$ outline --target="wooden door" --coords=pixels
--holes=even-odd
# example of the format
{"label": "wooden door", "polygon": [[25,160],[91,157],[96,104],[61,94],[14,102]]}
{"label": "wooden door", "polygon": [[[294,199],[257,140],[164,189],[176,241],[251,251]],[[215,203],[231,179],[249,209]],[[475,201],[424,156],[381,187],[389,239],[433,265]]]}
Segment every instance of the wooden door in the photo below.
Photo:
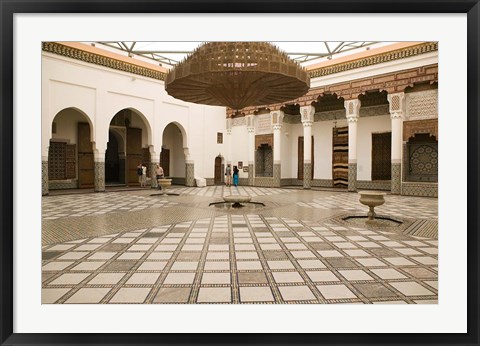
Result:
{"label": "wooden door", "polygon": [[[297,179],[299,180],[303,180],[304,174],[304,137],[302,137],[304,136],[298,137],[298,160],[297,175]],[[314,138],[312,135],[311,144],[311,162],[312,170],[311,175],[312,173],[311,179],[315,178],[314,177]]]}
{"label": "wooden door", "polygon": [[391,180],[391,132],[386,133],[372,133],[372,163],[371,180]]}
{"label": "wooden door", "polygon": [[127,174],[127,185],[139,185],[139,179],[137,173],[137,166],[141,163],[143,158],[142,153],[141,141],[142,137],[142,130],[138,128],[127,128],[126,158]]}
{"label": "wooden door", "polygon": [[160,155],[160,164],[163,169],[165,177],[169,177],[170,175],[169,169],[170,163],[170,150],[165,148],[163,148]]}
{"label": "wooden door", "polygon": [[90,137],[90,127],[88,123],[78,123],[77,129],[78,147],[78,188],[90,188],[94,187],[94,160],[93,149]]}
{"label": "wooden door", "polygon": [[348,127],[343,127],[339,128],[333,128],[333,145],[332,166],[332,170],[333,186],[335,187],[344,188],[348,187]]}
{"label": "wooden door", "polygon": [[222,161],[221,157],[216,157],[215,159],[214,178],[214,184],[218,185],[222,184],[222,165],[221,161]]}

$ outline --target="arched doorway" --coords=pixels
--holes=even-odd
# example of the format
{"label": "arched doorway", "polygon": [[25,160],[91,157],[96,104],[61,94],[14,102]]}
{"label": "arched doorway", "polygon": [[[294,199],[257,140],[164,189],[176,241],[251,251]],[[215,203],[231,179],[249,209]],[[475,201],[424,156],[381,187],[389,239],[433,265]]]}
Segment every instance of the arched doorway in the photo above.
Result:
{"label": "arched doorway", "polygon": [[223,182],[223,174],[224,170],[222,157],[221,156],[217,156],[215,159],[214,174],[214,184],[217,185],[221,185]]}
{"label": "arched doorway", "polygon": [[105,184],[110,185],[125,184],[125,161],[126,157],[125,152],[125,132],[114,128],[110,128],[109,133],[109,140],[107,144],[107,148],[105,158]]}
{"label": "arched doorway", "polygon": [[160,161],[165,174],[167,176],[174,180],[171,182],[174,184],[186,185],[186,163],[184,149],[184,142],[183,133],[179,126],[175,123],[170,123],[164,129],[162,141],[162,151],[160,155]]}
{"label": "arched doorway", "polygon": [[91,137],[92,129],[87,116],[82,112],[75,108],[68,108],[59,112],[54,118],[52,122],[51,135],[49,146],[48,163],[48,169],[49,189],[88,188],[92,188],[94,184],[94,166],[93,147]]}
{"label": "arched doorway", "polygon": [[141,163],[145,164],[147,168],[147,176],[150,176],[150,163],[151,161],[148,143],[148,132],[147,125],[142,117],[135,111],[131,109],[123,109],[115,114],[110,123],[109,130],[109,139],[105,156],[105,183],[110,186],[115,185],[121,185],[134,186],[139,185],[139,182],[136,167]]}

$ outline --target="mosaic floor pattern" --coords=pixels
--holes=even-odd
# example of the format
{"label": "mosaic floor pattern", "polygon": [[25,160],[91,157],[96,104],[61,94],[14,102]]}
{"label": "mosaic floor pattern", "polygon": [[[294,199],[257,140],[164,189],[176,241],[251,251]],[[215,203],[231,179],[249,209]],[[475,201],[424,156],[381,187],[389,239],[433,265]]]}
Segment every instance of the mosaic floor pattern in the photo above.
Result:
{"label": "mosaic floor pattern", "polygon": [[[385,204],[375,208],[375,212],[379,215],[387,215],[391,217],[401,217],[429,219],[438,219],[437,199],[431,198],[412,198],[405,196],[386,195],[385,198]],[[310,208],[327,209],[341,209],[347,211],[355,211],[360,213],[365,212],[365,206],[360,203],[357,194],[337,194],[304,202],[297,202],[297,205]]]}
{"label": "mosaic floor pattern", "polygon": [[[99,215],[111,213],[139,211],[149,208],[155,208],[170,207],[178,205],[176,201],[161,200],[156,196],[151,196],[148,194],[158,194],[159,191],[147,189],[138,193],[143,193],[143,195],[138,195],[131,193],[115,193],[115,198],[112,198],[112,194],[93,194],[75,195],[74,199],[71,195],[67,195],[51,196],[45,197],[42,203],[42,216],[43,220],[55,220],[60,218]],[[171,191],[179,194],[206,197],[213,197],[220,198],[224,195],[230,194],[235,195],[265,196],[283,193],[290,193],[295,191],[284,189],[274,189],[251,187],[237,187],[210,186],[204,189],[196,188],[179,188],[171,189]]]}
{"label": "mosaic floor pattern", "polygon": [[[391,228],[355,227],[338,223],[334,216],[347,210],[337,205],[358,201],[358,195],[354,194],[295,190],[250,188],[267,202],[274,199],[279,208],[246,210],[239,214],[207,206],[219,189],[215,187],[205,189],[195,188],[177,189],[182,195],[179,199],[172,196],[153,199],[154,203],[149,202],[149,191],[85,195],[77,202],[78,196],[61,196],[64,200],[59,207],[68,215],[56,220],[43,220],[44,233],[48,229],[52,237],[42,246],[42,302],[46,304],[155,304],[160,303],[243,304],[308,304],[331,303],[372,304],[436,304],[438,300],[438,239],[403,234]],[[400,206],[394,210],[406,214],[411,205],[430,211],[417,216],[436,220],[436,199],[387,196],[387,203],[393,199]],[[106,197],[133,207],[139,201],[148,206],[139,210],[119,208],[109,211],[110,215],[88,213],[82,216],[78,215],[78,202],[88,211],[87,203],[105,203]],[[62,232],[67,231],[61,221],[79,223],[83,229],[72,235],[73,240],[63,241]],[[328,209],[321,219],[310,203],[320,203]],[[95,218],[102,218],[105,231],[88,222]],[[282,213],[289,208],[294,211],[303,210],[308,212],[298,216]],[[42,199],[55,213],[49,196]],[[153,216],[173,213],[172,219]],[[120,220],[118,225],[109,220],[115,217]],[[197,206],[194,210],[188,207],[188,201]],[[102,211],[103,207],[99,204],[96,211]],[[304,202],[309,208],[297,205]],[[142,222],[149,214],[150,220]],[[170,203],[171,208],[162,208]],[[222,189],[222,193],[233,193]]]}

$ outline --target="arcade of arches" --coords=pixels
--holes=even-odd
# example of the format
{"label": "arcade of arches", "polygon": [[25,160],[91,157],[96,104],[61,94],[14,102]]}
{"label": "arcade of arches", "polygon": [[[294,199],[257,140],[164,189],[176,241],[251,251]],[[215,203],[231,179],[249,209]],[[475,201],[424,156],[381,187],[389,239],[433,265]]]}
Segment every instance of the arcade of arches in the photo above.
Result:
{"label": "arcade of arches", "polygon": [[[377,59],[400,59],[404,51],[406,56],[432,54],[431,62],[405,68],[390,68],[390,72],[376,74],[374,69],[365,77],[349,80],[343,77],[336,82],[313,87],[306,95],[287,103],[245,108],[239,112],[219,107],[201,106],[205,115],[212,110],[226,113],[226,122],[198,121],[195,126],[191,120],[202,116],[193,115],[195,105],[157,101],[154,108],[149,98],[125,97],[116,92],[111,92],[122,107],[104,118],[93,115],[87,103],[84,108],[66,105],[54,114],[50,124],[51,130],[43,161],[43,195],[58,189],[92,189],[101,191],[114,186],[139,186],[135,168],[141,162],[147,166],[147,176],[151,178],[154,165],[160,163],[168,177],[173,178],[173,184],[195,186],[195,178],[205,178],[208,185],[223,184],[223,172],[226,165],[242,165],[238,179],[242,185],[266,187],[296,186],[305,188],[332,188],[353,191],[360,189],[375,189],[397,194],[423,196],[437,196],[438,192],[438,109],[438,68],[436,64],[436,45],[426,43],[379,55]],[[312,77],[322,73],[335,75],[337,69],[326,67],[311,72]],[[64,54],[75,59],[78,48],[63,46]],[[363,63],[361,59],[352,64],[360,70]],[[49,59],[57,53],[53,50],[46,55]],[[163,81],[155,81],[156,87],[163,87]],[[100,123],[99,119],[110,120],[108,125]],[[146,114],[157,108],[160,114]],[[207,131],[215,132],[216,138]]]}
{"label": "arcade of arches", "polygon": [[[281,185],[295,185],[345,188],[349,187],[349,171],[351,190],[355,184],[351,179],[351,171],[355,169],[355,159],[349,146],[356,145],[354,141],[348,141],[354,131],[362,125],[363,119],[379,117],[384,123],[389,111],[392,123],[396,121],[394,117],[395,113],[389,105],[386,92],[368,92],[359,96],[356,110],[351,108],[352,117],[345,117],[346,110],[339,107],[345,103],[351,106],[353,101],[345,101],[334,94],[327,94],[318,98],[309,108],[314,120],[300,121],[299,106],[296,115],[288,104],[284,110],[277,111],[286,127],[292,127],[301,123],[306,130],[314,123],[328,123],[331,128],[331,180],[323,179],[315,179],[320,175],[313,169],[310,173],[310,182],[304,180],[305,152],[310,156],[308,165],[315,168],[315,135],[311,135],[310,148],[305,151],[304,136],[298,136],[296,146],[296,179],[277,178]],[[186,181],[186,163],[181,130],[172,122],[163,131],[163,143],[159,157],[152,159],[147,137],[146,124],[134,110],[124,109],[113,116],[108,131],[108,141],[105,153],[105,168],[104,177],[106,186],[139,186],[136,166],[143,162],[147,167],[147,175],[151,176],[152,162],[160,162],[167,176],[172,177],[176,184],[184,185]],[[397,189],[400,184],[397,165],[403,164],[402,181],[408,189],[410,183],[436,183],[438,178],[438,162],[437,123],[436,119],[403,121],[403,126],[394,128],[403,132],[403,160],[399,162],[400,156],[392,161],[392,138],[401,139],[398,134],[392,136],[392,130],[387,128],[382,131],[372,131],[368,140],[371,144],[371,182],[357,181],[358,187],[367,187],[394,190],[392,179],[397,179]],[[95,184],[94,159],[94,144],[91,140],[91,126],[82,112],[70,107],[58,113],[52,123],[52,136],[49,149],[48,172],[50,189],[67,188],[93,188]],[[274,178],[274,134],[255,135],[255,170],[248,173],[255,186],[255,177],[261,185],[270,183],[264,177]],[[223,159],[216,157],[213,184],[222,184]],[[238,122],[239,118],[230,118],[226,121],[233,123]],[[249,179],[243,179],[243,183],[248,184]],[[407,93],[401,97],[408,97]]]}
{"label": "arcade of arches", "polygon": [[[176,124],[170,123],[163,132],[163,143],[159,157],[152,157],[148,143],[148,134],[144,120],[134,111],[130,109],[123,109],[113,116],[108,129],[108,141],[106,145],[104,168],[104,186],[109,187],[119,186],[132,187],[140,186],[137,171],[137,166],[142,163],[147,166],[147,176],[151,176],[154,163],[160,162],[167,177],[172,177],[177,184],[185,184],[186,164],[183,145],[182,133]],[[73,108],[63,110],[56,115],[52,123],[52,134],[49,147],[48,174],[50,189],[89,188],[95,188],[95,191],[102,191],[101,184],[95,184],[99,171],[95,172],[94,156],[95,144],[91,138],[92,128],[86,116],[80,111]]]}

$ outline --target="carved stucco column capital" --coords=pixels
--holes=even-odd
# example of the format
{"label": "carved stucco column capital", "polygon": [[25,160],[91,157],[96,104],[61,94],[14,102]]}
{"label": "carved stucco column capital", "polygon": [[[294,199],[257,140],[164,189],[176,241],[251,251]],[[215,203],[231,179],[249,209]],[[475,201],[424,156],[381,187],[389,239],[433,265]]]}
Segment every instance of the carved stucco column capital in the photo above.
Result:
{"label": "carved stucco column capital", "polygon": [[389,104],[389,110],[391,118],[392,119],[403,119],[403,118],[405,114],[405,94],[406,93],[402,92],[400,93],[396,93],[388,94],[387,97]]}
{"label": "carved stucco column capital", "polygon": [[280,126],[280,129],[283,123],[284,113],[284,112],[280,110],[275,110],[277,111],[270,112],[272,124],[275,129],[275,126]]}
{"label": "carved stucco column capital", "polygon": [[315,107],[310,105],[311,106],[307,106],[301,107],[300,108],[301,119],[302,123],[309,122],[313,123],[314,119],[315,111]]}

